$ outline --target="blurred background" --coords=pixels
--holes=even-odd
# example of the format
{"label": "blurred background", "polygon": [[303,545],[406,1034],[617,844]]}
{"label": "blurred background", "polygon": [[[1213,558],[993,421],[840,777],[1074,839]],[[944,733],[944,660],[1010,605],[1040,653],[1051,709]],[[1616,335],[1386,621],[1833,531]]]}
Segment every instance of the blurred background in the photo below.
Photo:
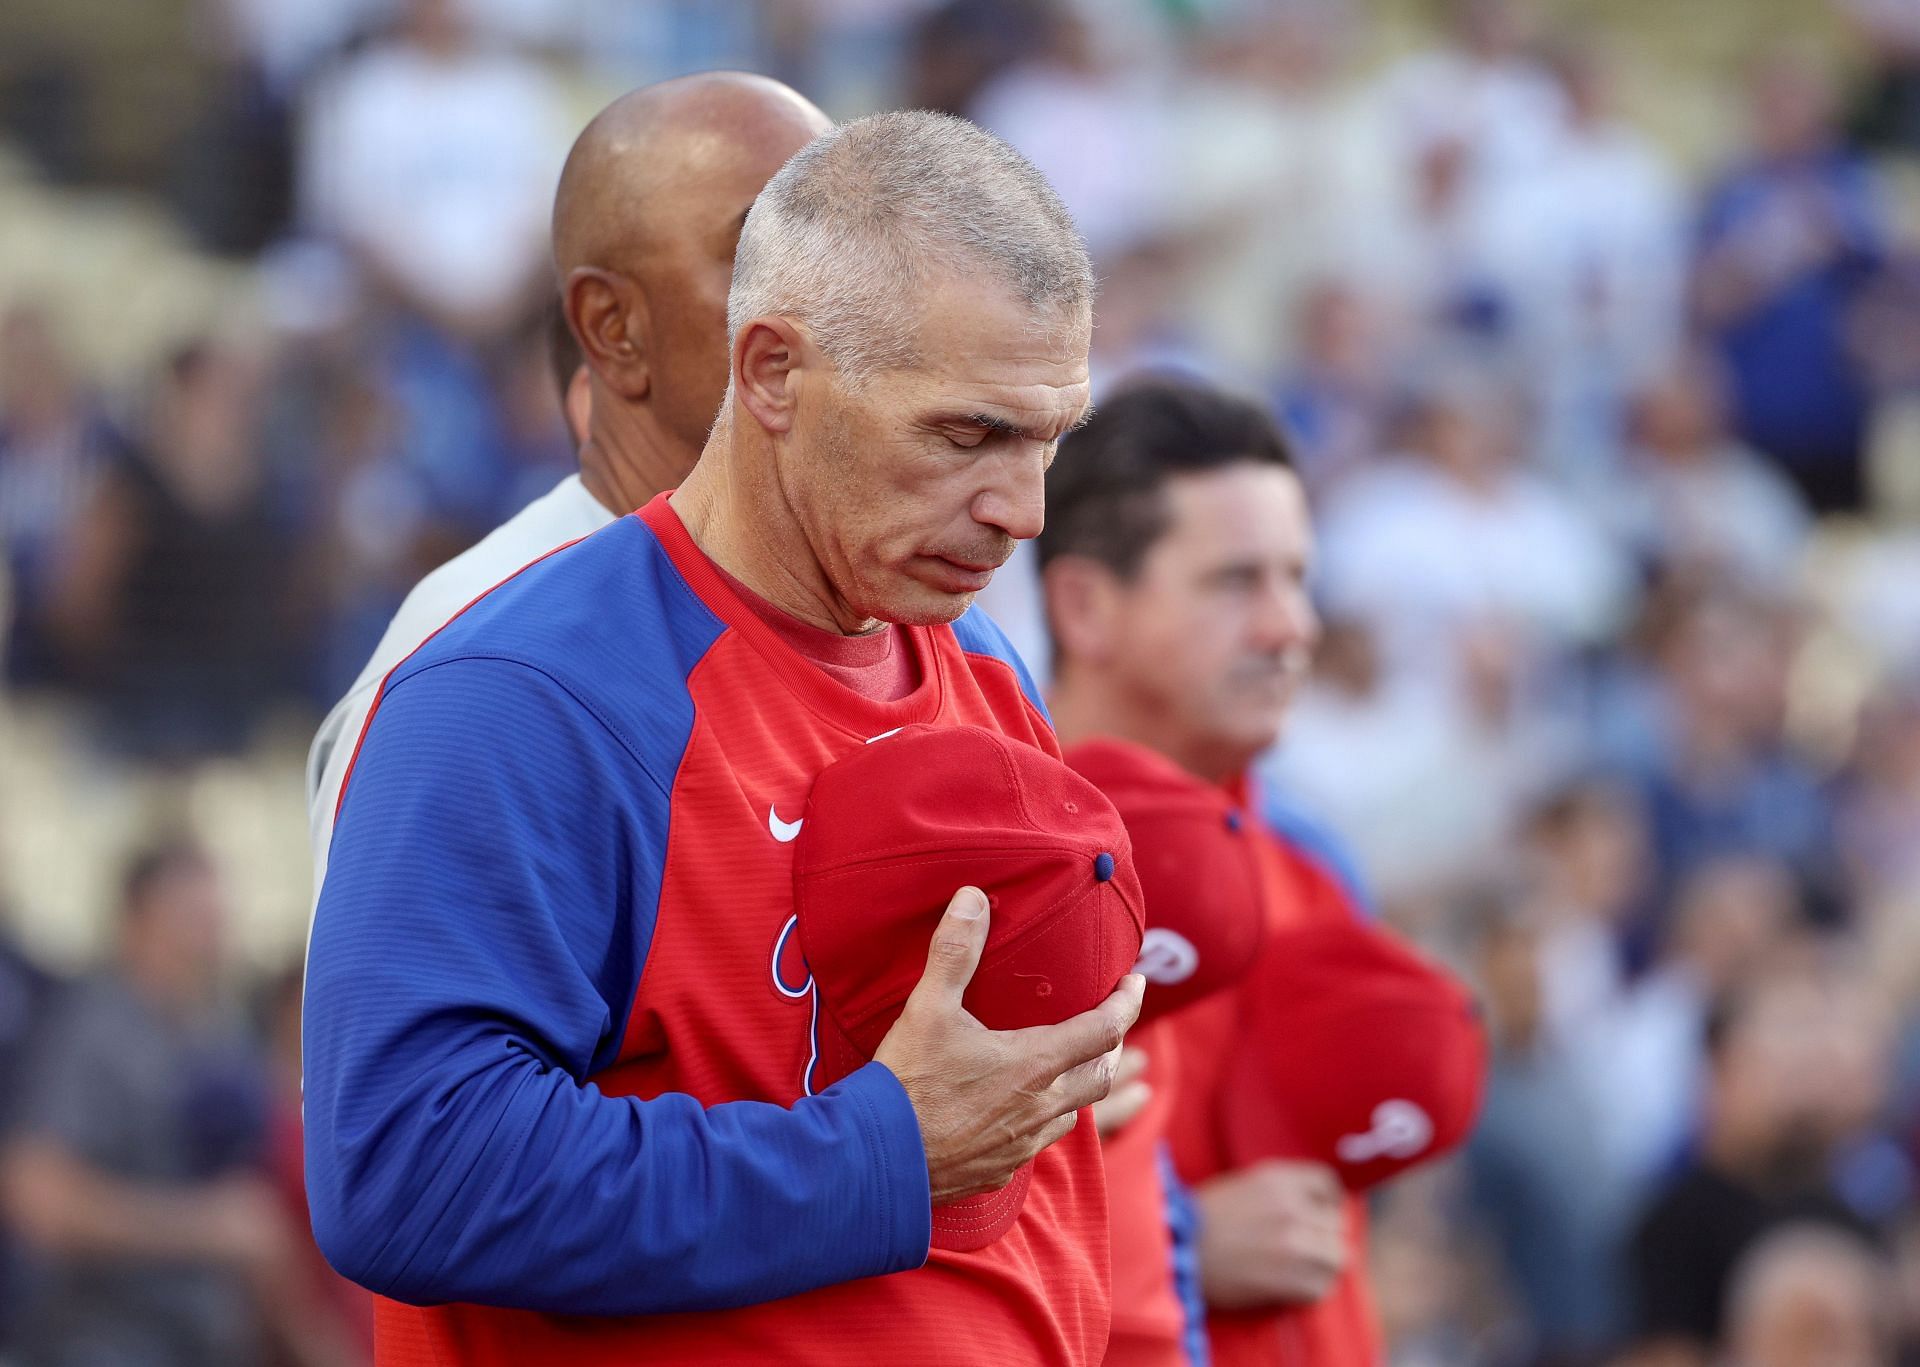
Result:
{"label": "blurred background", "polygon": [[[0,18],[0,1119],[76,1135],[206,1228],[134,1277],[88,1270],[84,1236],[27,1196],[0,1235],[0,1361],[47,1324],[187,1317],[231,1344],[231,1364],[365,1361],[363,1306],[331,1280],[303,1235],[297,1114],[297,982],[311,893],[300,770],[317,717],[356,674],[409,585],[569,471],[551,355],[546,213],[566,146],[607,97],[653,78],[724,65],[779,75],[840,117],[901,105],[963,112],[1020,146],[1062,190],[1102,271],[1095,386],[1143,366],[1190,371],[1268,398],[1293,435],[1318,516],[1326,644],[1271,774],[1354,847],[1386,919],[1469,974],[1488,1001],[1498,1055],[1483,1123],[1463,1158],[1390,1189],[1377,1208],[1376,1280],[1398,1367],[1617,1362],[1819,1367],[1920,1360],[1920,412],[1920,4],[1907,0],[300,0],[10,0]],[[191,1006],[195,1029],[161,1040],[99,1017],[49,1030],[74,979],[90,973]],[[104,1333],[84,1362],[166,1363]]]}

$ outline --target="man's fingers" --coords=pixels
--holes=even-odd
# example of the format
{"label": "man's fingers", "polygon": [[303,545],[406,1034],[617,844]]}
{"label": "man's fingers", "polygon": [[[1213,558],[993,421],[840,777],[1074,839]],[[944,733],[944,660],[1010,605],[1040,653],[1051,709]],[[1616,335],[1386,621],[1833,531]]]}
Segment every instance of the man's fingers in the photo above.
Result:
{"label": "man's fingers", "polygon": [[943,1006],[958,1008],[981,956],[988,935],[989,915],[987,898],[979,888],[961,887],[953,896],[930,941],[926,969],[912,994],[914,998],[930,996]]}
{"label": "man's fingers", "polygon": [[1304,1164],[1309,1193],[1319,1202],[1337,1207],[1341,1204],[1345,1193],[1338,1174],[1332,1168],[1322,1164]]}
{"label": "man's fingers", "polygon": [[1141,975],[1129,973],[1101,1005],[1054,1025],[1032,1027],[1010,1032],[1033,1061],[1037,1075],[1051,1079],[1117,1050],[1124,1041],[1125,1033],[1137,1017],[1146,981]]}
{"label": "man's fingers", "polygon": [[1075,1128],[1078,1118],[1078,1110],[1072,1110],[1050,1121],[1039,1130],[1038,1142],[1035,1152],[1042,1150],[1063,1138]]}
{"label": "man's fingers", "polygon": [[1111,1094],[1121,1059],[1121,1050],[1117,1049],[1070,1069],[1057,1079],[1050,1091],[1057,1107],[1071,1109],[1094,1104]]}

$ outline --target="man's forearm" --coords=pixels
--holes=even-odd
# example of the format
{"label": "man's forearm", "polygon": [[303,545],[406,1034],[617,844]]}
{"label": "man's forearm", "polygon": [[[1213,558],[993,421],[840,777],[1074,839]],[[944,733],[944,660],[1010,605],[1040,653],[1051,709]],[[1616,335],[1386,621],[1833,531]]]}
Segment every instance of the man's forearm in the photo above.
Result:
{"label": "man's forearm", "polygon": [[102,1255],[160,1259],[215,1259],[223,1255],[216,1204],[208,1199],[211,1187],[199,1184],[181,1186],[132,1181],[94,1168],[49,1141],[28,1138],[17,1143],[4,1158],[6,1209],[19,1229],[33,1242],[49,1252],[66,1255]]}

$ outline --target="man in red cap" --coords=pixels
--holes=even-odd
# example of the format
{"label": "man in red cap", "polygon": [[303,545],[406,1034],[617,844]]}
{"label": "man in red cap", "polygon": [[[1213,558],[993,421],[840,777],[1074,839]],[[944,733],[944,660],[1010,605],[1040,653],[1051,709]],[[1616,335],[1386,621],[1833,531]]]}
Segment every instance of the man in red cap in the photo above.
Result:
{"label": "man in red cap", "polygon": [[[1077,1113],[1106,1093],[1142,984],[1118,970],[1139,932],[1133,913],[1113,923],[1119,958],[1021,960],[1017,971],[1059,987],[1059,1007],[1000,1031],[965,1008],[975,972],[996,980],[990,928],[1008,917],[1048,926],[1043,905],[991,907],[997,866],[983,849],[952,863],[906,962],[889,961],[887,983],[913,984],[877,1043],[867,1029],[896,1003],[809,990],[791,958],[797,849],[832,837],[806,805],[826,773],[930,728],[977,727],[1058,766],[1058,747],[1024,667],[970,603],[1019,540],[1037,534],[1052,449],[1087,409],[1093,273],[1058,195],[1007,145],[960,120],[893,113],[844,124],[803,147],[766,185],[741,228],[727,303],[728,388],[698,463],[676,491],[531,564],[468,606],[384,678],[347,768],[311,943],[303,1042],[308,1183],[317,1240],[338,1270],[375,1291],[382,1367],[784,1362],[825,1366],[873,1356],[962,1367],[1099,1362],[1110,1314],[1103,1168],[1095,1134]],[[597,374],[650,384],[627,283],[606,279],[596,307],[569,306]],[[1030,818],[1070,903],[1126,910],[1121,850],[1083,848],[1062,862],[1056,822]],[[982,1247],[944,1241],[936,1212],[1020,1182],[1019,1211]],[[843,1026],[851,1072],[820,1086],[822,1025]],[[849,892],[848,914],[893,915]],[[947,820],[966,816],[964,785],[947,804]]]}
{"label": "man in red cap", "polygon": [[[1366,1052],[1363,1037],[1326,1050],[1318,1078],[1268,1069],[1272,1026],[1251,1014],[1292,1010],[1302,994],[1284,972],[1312,962],[1367,965],[1355,982],[1374,982],[1384,937],[1363,927],[1362,894],[1333,843],[1257,789],[1247,768],[1277,738],[1291,697],[1305,675],[1320,628],[1306,585],[1314,547],[1305,497],[1282,438],[1261,408],[1191,384],[1154,381],[1112,395],[1048,473],[1048,523],[1038,545],[1054,651],[1053,719],[1071,762],[1113,736],[1157,752],[1194,778],[1218,787],[1261,831],[1257,846],[1267,896],[1267,945],[1240,985],[1187,1006],[1133,1039],[1148,1055],[1153,1102],[1132,1124],[1162,1123],[1178,1174],[1194,1187],[1197,1273],[1185,1287],[1166,1265],[1166,1244],[1122,1243],[1122,1183],[1155,1180],[1151,1168],[1117,1168],[1132,1140],[1121,1127],[1108,1147],[1115,1206],[1116,1325],[1109,1361],[1161,1365],[1202,1360],[1206,1349],[1172,1337],[1166,1307],[1170,1287],[1204,1299],[1213,1360],[1228,1367],[1259,1364],[1368,1365],[1384,1357],[1365,1272],[1365,1216],[1356,1190],[1387,1170],[1371,1158],[1418,1162],[1461,1131],[1473,1097],[1448,1097],[1443,1135],[1410,1134],[1410,1112],[1360,1092],[1357,1119],[1337,1073]],[[1423,966],[1413,972],[1423,1010],[1432,998],[1469,1055],[1477,1032],[1463,999],[1444,976]],[[1293,954],[1297,936],[1325,933],[1344,947],[1319,960]],[[1369,988],[1350,993],[1330,1018],[1347,1026],[1374,1001]],[[1149,953],[1140,967],[1154,979],[1155,895],[1148,884]],[[1148,838],[1135,829],[1135,851],[1145,879]],[[1403,950],[1383,951],[1397,971]],[[1179,956],[1157,967],[1185,968]]]}

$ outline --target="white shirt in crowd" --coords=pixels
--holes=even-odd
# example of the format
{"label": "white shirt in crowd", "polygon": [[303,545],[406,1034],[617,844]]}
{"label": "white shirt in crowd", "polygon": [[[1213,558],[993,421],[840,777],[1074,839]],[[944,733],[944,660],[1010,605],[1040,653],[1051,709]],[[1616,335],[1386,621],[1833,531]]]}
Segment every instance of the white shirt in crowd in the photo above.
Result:
{"label": "white shirt in crowd", "polygon": [[465,552],[430,573],[408,594],[368,663],[347,693],[327,714],[309,750],[305,783],[315,873],[314,898],[316,904],[324,881],[336,807],[347,770],[381,684],[388,673],[469,603],[547,552],[593,532],[616,518],[585,489],[578,474],[568,477]]}
{"label": "white shirt in crowd", "polygon": [[549,259],[551,200],[574,127],[552,79],[537,65],[516,55],[475,49],[440,56],[400,42],[374,49],[316,85],[304,117],[302,207],[310,226],[349,243],[426,304],[449,314],[484,316],[514,299]]}

